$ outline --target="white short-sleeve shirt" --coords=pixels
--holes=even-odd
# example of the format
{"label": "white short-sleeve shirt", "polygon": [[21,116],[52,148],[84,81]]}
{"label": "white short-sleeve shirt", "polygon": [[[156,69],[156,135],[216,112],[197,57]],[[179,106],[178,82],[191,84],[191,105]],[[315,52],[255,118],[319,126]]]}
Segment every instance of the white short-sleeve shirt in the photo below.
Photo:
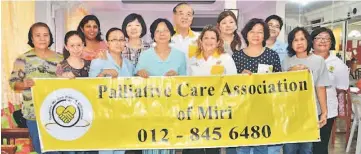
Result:
{"label": "white short-sleeve shirt", "polygon": [[189,35],[185,37],[184,38],[181,34],[175,33],[177,34],[173,35],[171,44],[170,45],[175,48],[185,53],[187,61],[188,60],[194,55],[194,54],[197,48],[197,40],[200,34],[191,30],[189,30]]}
{"label": "white short-sleeve shirt", "polygon": [[206,60],[204,58],[201,53],[200,55],[192,57],[189,62],[188,74],[191,76],[204,76],[217,75],[221,75],[225,74],[226,75],[230,75],[237,74],[237,70],[234,61],[230,55],[226,53],[219,54],[216,52]]}
{"label": "white short-sleeve shirt", "polygon": [[339,89],[347,90],[349,86],[349,79],[348,68],[342,61],[342,60],[337,57],[333,55],[330,55],[325,61],[327,68],[331,85],[327,87],[326,92],[327,90],[327,102],[328,114],[328,118],[332,118],[337,116],[338,114],[338,102],[336,88]]}

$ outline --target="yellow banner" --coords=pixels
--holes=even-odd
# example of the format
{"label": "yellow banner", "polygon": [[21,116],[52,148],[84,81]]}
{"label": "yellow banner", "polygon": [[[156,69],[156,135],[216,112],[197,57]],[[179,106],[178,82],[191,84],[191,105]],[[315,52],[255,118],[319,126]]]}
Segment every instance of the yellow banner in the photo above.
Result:
{"label": "yellow banner", "polygon": [[226,147],[237,146],[319,141],[319,135],[318,122],[313,83],[311,74],[306,71],[296,72],[268,74],[239,75],[219,77],[153,77],[146,79],[136,77],[112,79],[107,78],[79,79],[35,79],[35,85],[32,89],[41,141],[42,149],[47,151],[125,149],[173,149],[211,147]]}

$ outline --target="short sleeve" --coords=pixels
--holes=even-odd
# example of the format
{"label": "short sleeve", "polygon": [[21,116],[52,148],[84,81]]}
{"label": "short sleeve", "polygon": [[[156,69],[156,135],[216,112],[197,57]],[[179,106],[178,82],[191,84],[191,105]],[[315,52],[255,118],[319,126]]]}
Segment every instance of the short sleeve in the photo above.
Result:
{"label": "short sleeve", "polygon": [[179,75],[183,76],[186,75],[187,75],[187,65],[186,58],[184,53],[180,52],[182,54],[180,54],[182,58],[181,59],[181,65],[179,71]]}
{"label": "short sleeve", "polygon": [[349,86],[349,69],[340,59],[337,64],[334,66],[336,66],[334,71],[333,73],[335,77],[335,80],[336,88],[340,89],[347,90]]}
{"label": "short sleeve", "polygon": [[327,68],[326,64],[323,58],[321,59],[320,60],[319,66],[320,64],[320,69],[318,73],[318,78],[316,82],[316,86],[318,87],[325,86],[325,87],[330,86],[330,82]]}
{"label": "short sleeve", "polygon": [[272,53],[274,53],[273,56],[274,54],[273,59],[273,64],[272,64],[274,68],[273,71],[274,72],[282,72],[281,64],[279,55],[275,52]]}
{"label": "short sleeve", "polygon": [[18,82],[22,82],[22,80],[26,77],[26,73],[25,68],[26,62],[25,58],[23,58],[22,56],[20,57],[15,60],[13,69],[10,76],[9,83],[11,88],[14,89],[15,87],[15,83]]}
{"label": "short sleeve", "polygon": [[100,59],[94,59],[96,60],[92,60],[90,66],[89,73],[89,77],[96,77],[100,74],[102,70],[104,65],[105,65],[105,61]]}

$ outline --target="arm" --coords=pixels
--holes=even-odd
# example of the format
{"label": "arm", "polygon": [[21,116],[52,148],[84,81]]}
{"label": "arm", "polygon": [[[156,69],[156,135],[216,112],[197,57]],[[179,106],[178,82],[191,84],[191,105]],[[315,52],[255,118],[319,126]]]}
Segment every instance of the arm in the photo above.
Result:
{"label": "arm", "polygon": [[184,54],[182,54],[183,56],[182,55],[182,60],[181,65],[179,71],[179,75],[187,75],[187,65],[186,58]]}
{"label": "arm", "polygon": [[9,83],[11,88],[16,91],[20,91],[30,88],[25,84],[24,80],[26,76],[25,70],[26,60],[20,57],[15,60],[13,69],[10,76]]}
{"label": "arm", "polygon": [[274,69],[273,67],[273,72],[282,72],[282,69],[280,60],[279,56],[275,51],[274,54],[275,52],[273,65]]}
{"label": "arm", "polygon": [[89,73],[89,77],[102,77],[105,76],[101,74],[101,72],[103,68],[105,61],[97,59],[96,59],[92,61],[90,65]]}
{"label": "arm", "polygon": [[326,114],[327,116],[327,101],[326,88],[323,86],[318,87],[316,89],[317,93],[317,97],[319,101],[321,110],[321,114]]}
{"label": "arm", "polygon": [[227,56],[225,64],[225,74],[230,75],[238,74],[237,73],[237,69],[234,61],[231,56],[230,57],[227,53],[226,57]]}

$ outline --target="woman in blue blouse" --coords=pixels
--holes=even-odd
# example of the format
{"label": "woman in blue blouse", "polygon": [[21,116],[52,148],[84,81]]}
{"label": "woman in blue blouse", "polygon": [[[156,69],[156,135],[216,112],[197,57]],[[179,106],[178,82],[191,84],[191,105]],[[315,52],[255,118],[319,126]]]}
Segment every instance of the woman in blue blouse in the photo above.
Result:
{"label": "woman in blue blouse", "polygon": [[171,23],[166,19],[157,18],[152,24],[150,28],[151,36],[155,43],[157,44],[153,47],[145,51],[140,55],[136,69],[136,75],[146,78],[149,76],[169,76],[186,75],[186,59],[184,53],[176,49],[169,46],[171,38],[175,33],[174,29]]}
{"label": "woman in blue blouse", "polygon": [[92,61],[90,67],[89,73],[89,77],[111,77],[115,78],[118,77],[122,77],[133,76],[134,71],[134,67],[128,59],[122,58],[121,53],[123,50],[124,52],[125,44],[125,39],[124,34],[122,30],[118,28],[112,28],[107,32],[106,37],[106,39],[108,48],[108,52],[106,52],[106,58],[104,59],[99,58]]}
{"label": "woman in blue blouse", "polygon": [[[186,75],[186,58],[183,52],[169,46],[170,40],[171,40],[171,36],[175,34],[174,28],[170,22],[166,19],[156,19],[152,24],[150,28],[151,36],[154,40],[156,44],[155,47],[149,49],[141,53],[136,68],[136,74],[141,77],[146,78],[150,76],[171,76]],[[143,150],[143,154],[175,154],[175,150]]]}

